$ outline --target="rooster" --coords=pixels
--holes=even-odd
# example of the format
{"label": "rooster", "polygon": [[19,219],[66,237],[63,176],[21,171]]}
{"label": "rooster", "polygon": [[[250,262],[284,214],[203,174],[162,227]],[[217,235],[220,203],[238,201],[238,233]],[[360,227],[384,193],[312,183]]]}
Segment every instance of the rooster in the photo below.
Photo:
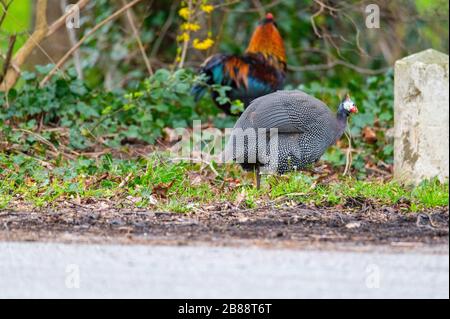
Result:
{"label": "rooster", "polygon": [[[206,75],[206,84],[211,85],[217,84],[231,87],[231,90],[227,91],[227,96],[231,101],[239,99],[243,102],[246,108],[252,100],[259,97],[273,92],[282,89],[285,80],[286,68],[286,55],[283,40],[277,28],[276,23],[272,14],[268,13],[265,18],[259,24],[253,34],[244,55],[235,55],[217,54],[210,57],[201,65],[200,74]],[[193,87],[192,92],[197,102],[207,92],[208,86],[199,84]],[[213,90],[212,97],[218,107],[228,114],[232,114],[230,103],[220,104],[216,99],[219,94]]]}

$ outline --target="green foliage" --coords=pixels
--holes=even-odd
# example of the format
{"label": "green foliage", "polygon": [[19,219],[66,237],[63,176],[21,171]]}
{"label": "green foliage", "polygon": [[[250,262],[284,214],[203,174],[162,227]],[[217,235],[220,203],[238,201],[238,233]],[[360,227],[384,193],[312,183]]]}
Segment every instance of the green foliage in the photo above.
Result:
{"label": "green foliage", "polygon": [[[411,194],[415,198],[426,207],[443,206],[448,206],[449,202],[449,187],[448,183],[444,184],[440,183],[437,179],[429,181],[428,180],[421,183],[421,184],[414,188]],[[415,209],[420,209],[416,205]]]}
{"label": "green foliage", "polygon": [[[12,34],[13,33],[17,33],[29,30],[31,22],[32,10],[32,1],[28,0],[15,1],[13,0],[10,6],[9,6],[7,14],[3,22],[2,26],[2,31]],[[0,5],[0,15],[3,14],[3,6]]]}
{"label": "green foliage", "polygon": [[[24,72],[22,77],[25,81],[20,89],[11,89],[7,95],[0,93],[0,104],[4,106],[0,111],[0,123],[7,140],[15,144],[23,145],[25,149],[35,146],[36,139],[20,130],[37,131],[41,126],[60,127],[68,130],[70,146],[77,149],[84,149],[90,146],[96,132],[102,132],[119,130],[120,122],[117,118],[111,121],[101,121],[103,112],[111,109],[116,110],[120,109],[125,101],[120,92],[106,92],[88,88],[84,83],[77,79],[74,70],[67,72],[69,79],[56,78],[43,88],[39,87],[39,77],[47,73],[52,66],[36,67],[37,74]],[[62,136],[50,131],[44,131],[41,136],[57,146],[64,142]]]}
{"label": "green foliage", "polygon": [[[8,47],[9,37],[12,34],[18,34],[14,49],[15,53],[23,44],[28,37],[27,31],[30,29],[32,18],[32,1],[28,0],[16,0],[11,3],[8,9],[5,19],[0,27],[0,53],[5,53]],[[0,5],[0,17],[3,13],[3,6]],[[3,60],[1,57],[0,62],[0,68],[3,64]]]}
{"label": "green foliage", "polygon": [[[202,81],[193,73],[184,69],[173,72],[163,69],[158,70],[155,75],[140,83],[135,89],[127,91],[119,90],[108,92],[102,89],[92,89],[84,82],[77,79],[75,71],[71,69],[67,72],[68,78],[57,77],[44,87],[39,86],[39,79],[51,69],[52,65],[36,67],[37,74],[24,72],[22,77],[24,82],[21,88],[10,90],[7,95],[0,93],[0,105],[5,106],[0,109],[0,126],[4,140],[17,145],[24,151],[32,149],[39,151],[42,146],[42,138],[48,141],[57,147],[68,141],[69,147],[81,150],[94,147],[101,143],[105,146],[116,148],[126,141],[139,141],[152,144],[162,136],[164,127],[183,128],[190,126],[195,119],[207,120],[209,116],[219,112],[208,97],[196,104],[190,91],[193,85]],[[227,88],[216,88],[224,102],[229,102],[225,95]],[[57,127],[62,128],[62,133],[53,129]],[[38,137],[29,132],[40,132]]]}
{"label": "green foliage", "polygon": [[394,205],[403,202],[409,202],[409,211],[416,211],[427,208],[440,207],[444,207],[448,205],[449,201],[449,183],[440,183],[437,179],[425,181],[417,186],[405,186],[393,181],[378,181],[356,180],[352,178],[343,178],[338,183],[323,184],[317,183],[316,179],[312,177],[299,174],[293,174],[284,178],[274,177],[267,178],[271,188],[270,197],[275,199],[281,196],[287,196],[305,203],[320,205],[328,205],[332,206],[345,203],[350,198],[362,200],[369,200],[372,204],[389,205]]}

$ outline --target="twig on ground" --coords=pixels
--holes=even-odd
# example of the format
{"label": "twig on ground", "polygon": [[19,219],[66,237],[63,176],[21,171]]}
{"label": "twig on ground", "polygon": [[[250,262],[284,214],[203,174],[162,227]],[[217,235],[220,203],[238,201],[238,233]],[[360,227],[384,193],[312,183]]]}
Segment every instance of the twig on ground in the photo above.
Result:
{"label": "twig on ground", "polygon": [[118,186],[118,188],[121,188],[125,186],[129,181],[133,174],[134,173],[129,173],[125,178],[125,179],[121,181],[121,182]]}
{"label": "twig on ground", "polygon": [[391,173],[388,172],[374,167],[367,167],[365,168],[369,171],[372,171],[381,175],[386,176],[391,176]]}
{"label": "twig on ground", "polygon": [[38,162],[43,166],[49,169],[53,169],[55,166],[52,164],[48,162],[38,158],[32,156],[27,154],[20,151],[17,152],[21,154],[23,154],[22,155]]}
{"label": "twig on ground", "polygon": [[32,135],[35,137],[41,142],[50,147],[50,150],[46,150],[48,154],[54,157],[57,157],[61,155],[69,159],[73,159],[78,156],[81,155],[77,152],[63,145],[59,146],[73,155],[69,154],[61,151],[52,143],[45,138],[41,135],[39,133],[24,129],[18,129],[14,128],[11,130],[15,131],[19,131],[27,134]]}
{"label": "twig on ground", "polygon": [[42,142],[43,143],[50,147],[53,151],[59,153],[59,152],[55,145],[54,145],[49,141],[41,135],[35,132],[25,129],[17,129],[13,128],[12,130],[14,131],[18,131],[32,135]]}
{"label": "twig on ground", "polygon": [[285,194],[274,199],[273,202],[276,203],[280,201],[283,201],[284,199],[288,199],[288,197],[293,196],[306,196],[309,194],[305,193],[293,192],[295,193],[291,193]]}

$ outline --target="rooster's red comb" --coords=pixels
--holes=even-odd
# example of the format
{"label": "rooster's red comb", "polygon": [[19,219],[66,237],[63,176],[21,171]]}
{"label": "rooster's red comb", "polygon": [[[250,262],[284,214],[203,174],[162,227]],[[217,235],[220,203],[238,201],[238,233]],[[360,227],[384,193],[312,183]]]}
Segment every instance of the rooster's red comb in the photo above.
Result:
{"label": "rooster's red comb", "polygon": [[266,19],[270,20],[274,20],[274,17],[272,13],[267,13],[266,18]]}

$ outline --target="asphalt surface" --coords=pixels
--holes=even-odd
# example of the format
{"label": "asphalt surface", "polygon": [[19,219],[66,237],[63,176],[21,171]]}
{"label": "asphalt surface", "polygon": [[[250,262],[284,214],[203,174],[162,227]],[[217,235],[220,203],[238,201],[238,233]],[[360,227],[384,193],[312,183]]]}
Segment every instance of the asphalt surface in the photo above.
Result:
{"label": "asphalt surface", "polygon": [[386,251],[364,252],[314,251],[279,249],[215,247],[201,246],[196,247],[92,245],[76,245],[33,243],[12,243],[2,242],[0,246],[0,298],[449,298],[449,262],[448,247],[443,247],[440,253],[424,251],[394,252]]}

